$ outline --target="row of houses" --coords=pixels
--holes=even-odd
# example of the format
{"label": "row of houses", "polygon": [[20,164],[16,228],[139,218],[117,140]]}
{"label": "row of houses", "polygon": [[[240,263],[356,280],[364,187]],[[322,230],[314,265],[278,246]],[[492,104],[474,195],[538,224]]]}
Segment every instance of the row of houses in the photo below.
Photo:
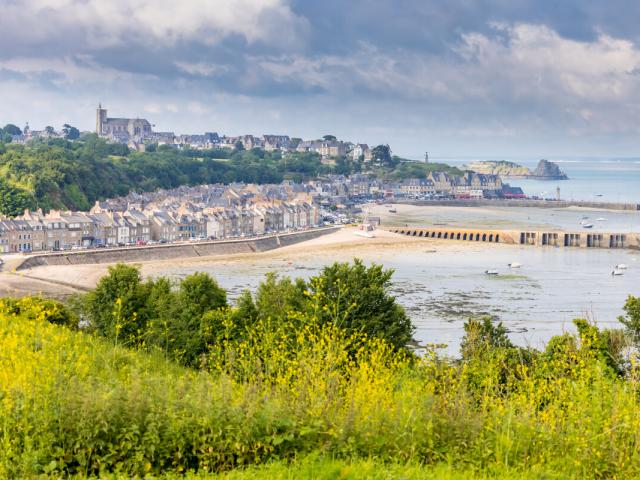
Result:
{"label": "row of houses", "polygon": [[413,178],[407,179],[400,184],[400,193],[407,195],[421,196],[440,195],[457,198],[483,198],[495,196],[499,196],[503,189],[503,184],[499,176],[487,174],[481,174],[473,172],[466,172],[461,176],[452,176],[444,172],[431,172],[428,177],[423,179]]}
{"label": "row of houses", "polygon": [[23,215],[13,218],[0,218],[0,253],[47,251],[113,246],[138,245],[154,242],[165,243],[194,240],[246,237],[310,228],[319,225],[318,208],[304,202],[268,202],[226,207],[199,207],[186,202],[176,209],[161,208],[151,205],[142,211],[133,206],[122,211],[116,211],[97,201],[95,206],[88,212],[54,211],[44,214],[41,210],[33,211],[26,210]]}
{"label": "row of houses", "polygon": [[[170,145],[178,148],[209,149],[219,148],[224,149],[235,149],[240,145],[247,150],[258,148],[271,152],[278,151],[285,153],[297,152],[304,153],[310,152],[319,154],[323,159],[336,158],[342,156],[347,156],[355,161],[361,159],[366,162],[372,160],[372,151],[367,144],[355,143],[331,139],[327,140],[312,140],[306,141],[299,138],[292,138],[287,135],[268,135],[256,136],[252,135],[230,136],[220,136],[214,132],[206,133],[202,135],[175,135],[171,132],[154,132],[145,138],[147,142],[156,143],[160,145]],[[137,144],[130,144],[130,148],[141,150],[145,145]]]}

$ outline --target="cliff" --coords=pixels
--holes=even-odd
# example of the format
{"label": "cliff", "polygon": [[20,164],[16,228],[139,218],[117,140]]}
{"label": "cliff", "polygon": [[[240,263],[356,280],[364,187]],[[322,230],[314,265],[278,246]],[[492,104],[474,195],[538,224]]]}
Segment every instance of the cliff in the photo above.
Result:
{"label": "cliff", "polygon": [[541,159],[538,165],[530,177],[533,178],[548,180],[567,180],[568,178],[566,174],[560,170],[557,164],[544,159]]}

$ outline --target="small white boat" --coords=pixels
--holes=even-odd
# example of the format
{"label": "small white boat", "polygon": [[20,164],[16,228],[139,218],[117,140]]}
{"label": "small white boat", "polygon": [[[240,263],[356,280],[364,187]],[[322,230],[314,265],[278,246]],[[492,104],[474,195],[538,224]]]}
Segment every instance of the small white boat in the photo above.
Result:
{"label": "small white boat", "polygon": [[523,265],[521,263],[517,262],[512,262],[507,265],[508,267],[514,269],[519,268]]}
{"label": "small white boat", "polygon": [[589,223],[585,223],[581,226],[586,229],[589,229],[593,228],[593,224]]}
{"label": "small white boat", "polygon": [[498,275],[499,272],[496,270],[494,269],[490,269],[483,272],[487,275]]}
{"label": "small white boat", "polygon": [[595,220],[601,222],[606,221],[606,218],[600,217],[601,218],[598,218]]}
{"label": "small white boat", "polygon": [[625,264],[618,264],[613,268],[616,270],[625,270],[627,269],[627,265]]}
{"label": "small white boat", "polygon": [[391,208],[387,211],[390,213],[395,213],[398,211],[394,208]]}
{"label": "small white boat", "polygon": [[621,276],[625,274],[624,270],[614,269],[611,273],[612,276]]}

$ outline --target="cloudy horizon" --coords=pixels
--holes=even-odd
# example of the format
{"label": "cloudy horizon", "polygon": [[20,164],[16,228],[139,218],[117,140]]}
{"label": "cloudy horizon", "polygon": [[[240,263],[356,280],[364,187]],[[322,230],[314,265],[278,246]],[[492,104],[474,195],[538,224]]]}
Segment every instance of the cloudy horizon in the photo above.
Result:
{"label": "cloudy horizon", "polygon": [[415,157],[428,150],[433,156],[639,156],[640,110],[640,6],[637,2],[531,1],[505,2],[501,0],[466,1],[370,0],[312,2],[296,0],[181,1],[157,0],[4,0],[0,28],[0,62],[0,122],[41,128],[69,123],[85,131],[94,129],[96,107],[100,101],[112,117],[147,117],[157,130],[190,133],[213,131],[230,135],[274,133],[314,139],[326,134],[370,144],[389,143],[399,155]]}

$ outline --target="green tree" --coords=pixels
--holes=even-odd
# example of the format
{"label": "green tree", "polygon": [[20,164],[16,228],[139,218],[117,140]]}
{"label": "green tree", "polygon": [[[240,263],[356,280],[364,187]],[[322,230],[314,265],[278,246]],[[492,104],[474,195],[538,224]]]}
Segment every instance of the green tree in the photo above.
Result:
{"label": "green tree", "polygon": [[640,346],[640,297],[629,296],[623,308],[626,314],[625,316],[620,316],[618,319],[625,327],[636,346]]}
{"label": "green tree", "polygon": [[276,274],[271,272],[266,275],[265,281],[261,282],[257,290],[255,303],[259,318],[264,319],[284,319],[288,317],[291,312],[304,310],[306,307],[306,301],[304,294],[306,287],[305,283],[302,281],[293,282],[289,277],[280,277]]}
{"label": "green tree", "polygon": [[336,141],[337,139],[337,137],[333,135],[324,135],[323,138],[323,140],[328,141]]}
{"label": "green tree", "polygon": [[161,277],[148,283],[148,294],[146,302],[146,309],[148,317],[144,339],[146,345],[150,348],[156,348],[169,356],[173,355],[175,344],[174,320],[179,311],[179,306],[176,293],[173,291],[171,282],[167,278]]}
{"label": "green tree", "polygon": [[389,145],[378,145],[372,149],[372,161],[382,166],[393,166],[393,163],[391,154],[391,150]]}
{"label": "green tree", "polygon": [[207,350],[207,339],[211,337],[211,317],[203,318],[206,313],[218,310],[227,307],[226,292],[218,286],[217,282],[207,274],[197,272],[184,278],[180,284],[176,301],[177,308],[175,318],[172,324],[172,338],[174,342],[174,353],[186,365],[195,367],[199,365],[202,356]]}
{"label": "green tree", "polygon": [[481,318],[472,318],[465,322],[463,328],[465,333],[462,340],[460,349],[463,360],[467,360],[480,357],[491,350],[498,348],[513,348],[513,345],[507,335],[507,331],[501,322],[495,325],[490,317],[486,316]]}
{"label": "green tree", "polygon": [[55,132],[54,128],[51,126],[46,126],[45,128],[45,132],[49,135],[53,135]]}
{"label": "green tree", "polygon": [[63,127],[62,132],[65,139],[70,140],[75,140],[79,138],[80,136],[80,132],[77,128],[72,126],[68,124],[64,124]]}
{"label": "green tree", "polygon": [[100,334],[108,338],[115,339],[120,343],[131,345],[138,344],[142,339],[146,330],[147,309],[146,309],[148,290],[141,280],[141,276],[138,268],[124,264],[119,264],[109,267],[108,274],[99,281],[95,289],[88,294],[87,302],[91,326],[97,330]]}
{"label": "green tree", "polygon": [[9,216],[14,216],[22,214],[25,209],[33,209],[36,203],[34,197],[29,192],[11,185],[0,178],[0,213]]}
{"label": "green tree", "polygon": [[13,124],[7,124],[2,130],[3,130],[3,132],[9,135],[20,135],[22,134],[22,130],[20,128]]}
{"label": "green tree", "polygon": [[384,270],[382,266],[374,264],[367,268],[361,260],[356,259],[353,264],[337,262],[324,268],[320,274],[311,278],[308,283],[310,307],[322,322],[331,322],[350,331],[362,332],[369,336],[382,338],[398,349],[404,348],[411,341],[414,328],[404,309],[400,306],[389,292],[393,270]]}

